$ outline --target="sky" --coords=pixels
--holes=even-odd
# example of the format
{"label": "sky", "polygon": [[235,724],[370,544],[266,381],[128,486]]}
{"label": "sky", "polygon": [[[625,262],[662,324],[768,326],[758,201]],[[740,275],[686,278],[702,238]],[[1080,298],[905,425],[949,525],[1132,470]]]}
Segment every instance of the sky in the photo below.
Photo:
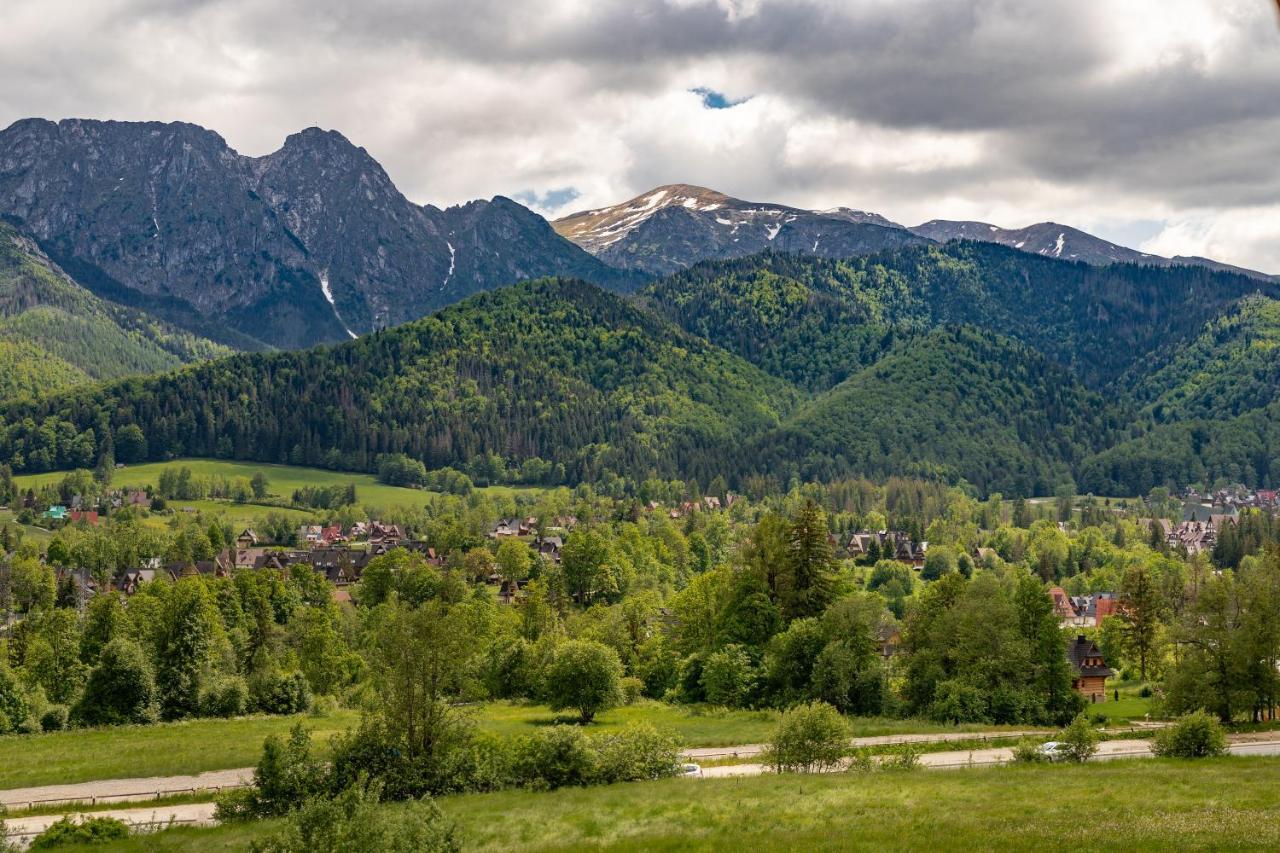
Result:
{"label": "sky", "polygon": [[22,117],[189,121],[216,130],[239,152],[257,156],[277,149],[289,133],[311,125],[339,131],[374,155],[409,199],[443,206],[502,193],[551,216],[620,202],[666,182],[703,185],[740,198],[814,208],[849,206],[913,225],[933,218],[985,220],[1009,228],[1052,219],[1153,253],[1201,255],[1280,274],[1280,23],[1271,0],[431,0],[5,0],[0,37],[0,128]]}

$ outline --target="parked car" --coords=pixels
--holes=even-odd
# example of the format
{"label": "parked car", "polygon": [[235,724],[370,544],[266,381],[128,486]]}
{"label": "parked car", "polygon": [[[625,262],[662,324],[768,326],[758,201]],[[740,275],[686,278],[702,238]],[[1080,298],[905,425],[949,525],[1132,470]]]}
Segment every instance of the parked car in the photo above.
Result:
{"label": "parked car", "polygon": [[700,777],[702,774],[702,770],[699,764],[693,763],[681,764],[681,771],[680,775],[687,777]]}
{"label": "parked car", "polygon": [[1050,761],[1063,761],[1068,759],[1068,748],[1066,744],[1060,742],[1052,741],[1042,744],[1039,750],[1042,755]]}

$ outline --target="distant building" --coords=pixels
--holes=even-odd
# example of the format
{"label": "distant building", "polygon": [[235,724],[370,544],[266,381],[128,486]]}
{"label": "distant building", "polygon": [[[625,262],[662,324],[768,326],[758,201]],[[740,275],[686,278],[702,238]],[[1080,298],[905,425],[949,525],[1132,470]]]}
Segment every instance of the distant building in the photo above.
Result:
{"label": "distant building", "polygon": [[1074,671],[1072,687],[1091,703],[1106,702],[1106,680],[1114,674],[1106,665],[1100,650],[1095,642],[1080,634],[1068,646],[1067,657]]}

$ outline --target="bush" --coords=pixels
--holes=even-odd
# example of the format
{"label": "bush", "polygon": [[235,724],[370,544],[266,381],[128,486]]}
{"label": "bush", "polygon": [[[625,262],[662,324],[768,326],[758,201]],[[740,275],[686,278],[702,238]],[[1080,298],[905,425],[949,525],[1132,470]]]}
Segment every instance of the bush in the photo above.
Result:
{"label": "bush", "polygon": [[40,717],[40,727],[43,732],[61,731],[67,728],[69,719],[69,711],[68,706],[60,704],[54,704],[47,707]]}
{"label": "bush", "polygon": [[352,786],[334,798],[318,797],[307,800],[288,820],[283,829],[261,841],[252,841],[250,849],[254,853],[344,853],[355,850],[373,853],[453,853],[462,849],[455,827],[429,798],[393,807],[379,806],[379,788],[376,784],[367,788],[363,785]]}
{"label": "bush", "polygon": [[301,672],[283,673],[273,669],[256,674],[250,681],[249,690],[250,701],[253,707],[265,713],[285,715],[299,713],[307,710],[311,702],[311,692],[305,677]]}
{"label": "bush", "polygon": [[1085,714],[1079,714],[1062,732],[1059,737],[1059,741],[1064,745],[1066,757],[1072,761],[1083,763],[1093,757],[1098,751],[1099,736]]}
{"label": "bush", "polygon": [[58,820],[33,839],[30,846],[32,850],[48,849],[68,845],[88,845],[105,844],[127,838],[129,834],[129,826],[118,819],[106,817],[86,817],[76,818],[68,816]]}
{"label": "bush", "polygon": [[199,699],[199,708],[201,715],[212,717],[232,717],[244,714],[248,706],[249,688],[244,679],[238,676],[222,676],[213,679],[201,688]]}
{"label": "bush", "polygon": [[621,686],[622,666],[616,651],[597,641],[566,641],[556,649],[546,677],[547,698],[552,710],[574,709],[579,712],[580,721],[584,724],[591,722],[597,713],[616,707],[622,702]]}
{"label": "bush", "polygon": [[886,770],[914,770],[921,767],[918,750],[912,746],[906,745],[884,756],[880,762],[880,768]]}
{"label": "bush", "polygon": [[620,782],[649,780],[674,776],[681,771],[681,748],[675,738],[646,723],[629,725],[619,732],[597,738],[596,743],[598,765],[596,771],[596,781],[605,784]]}
{"label": "bush", "polygon": [[554,725],[523,739],[516,744],[513,766],[515,778],[519,784],[538,789],[554,789],[563,787],[587,785],[593,781],[596,774],[596,757],[587,738],[580,729],[572,726]]}
{"label": "bush", "polygon": [[1138,691],[1138,696],[1141,698],[1149,698],[1154,694],[1150,686],[1144,684]]}
{"label": "bush", "polygon": [[4,661],[0,659],[0,734],[5,734],[19,730],[28,717],[29,711],[27,700],[20,688],[17,680],[8,669]]}
{"label": "bush", "polygon": [[755,672],[750,658],[741,646],[732,644],[706,657],[701,676],[702,687],[707,702],[728,707],[741,707],[747,704],[755,686]]}
{"label": "bush", "polygon": [[641,698],[646,685],[639,678],[631,677],[626,677],[620,680],[620,687],[625,705],[632,705]]}
{"label": "bush", "polygon": [[328,781],[324,764],[312,757],[310,734],[297,723],[291,730],[287,739],[272,734],[265,739],[262,756],[254,772],[254,787],[246,793],[230,792],[219,799],[214,817],[221,821],[280,815],[287,813],[309,798],[324,793]]}
{"label": "bush", "polygon": [[157,717],[157,690],[151,666],[144,651],[136,642],[122,637],[111,640],[102,648],[97,666],[91,672],[84,691],[71,714],[79,722],[86,725],[109,725],[152,722]]}
{"label": "bush", "polygon": [[933,719],[943,722],[959,723],[978,722],[985,723],[989,721],[985,698],[980,690],[973,686],[952,680],[940,683],[936,689],[934,701],[930,708],[930,715]]}
{"label": "bush", "polygon": [[340,704],[338,700],[335,696],[326,694],[314,697],[310,709],[310,716],[320,718],[330,717],[340,709]]}
{"label": "bush", "polygon": [[1198,758],[1221,755],[1226,752],[1226,738],[1221,726],[1216,718],[1201,711],[1181,717],[1171,725],[1159,731],[1155,736],[1152,748],[1153,753],[1159,757]]}
{"label": "bush", "polygon": [[1043,763],[1049,761],[1048,757],[1041,749],[1041,742],[1031,738],[1024,738],[1019,740],[1013,749],[1012,761],[1019,764],[1030,763]]}
{"label": "bush", "polygon": [[765,758],[776,772],[818,772],[836,767],[850,749],[848,724],[835,708],[825,703],[816,702],[806,705],[798,705],[784,712],[766,750]]}

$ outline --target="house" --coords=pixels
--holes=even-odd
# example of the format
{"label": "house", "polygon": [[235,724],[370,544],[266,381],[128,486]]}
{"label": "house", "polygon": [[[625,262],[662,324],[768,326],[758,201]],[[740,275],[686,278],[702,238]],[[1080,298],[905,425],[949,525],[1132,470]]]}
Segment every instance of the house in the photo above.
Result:
{"label": "house", "polygon": [[531,542],[531,546],[539,554],[545,558],[557,563],[560,562],[563,542],[560,536],[546,536],[537,538]]}
{"label": "house", "polygon": [[145,491],[139,490],[131,490],[127,492],[126,499],[128,504],[135,507],[140,506],[146,506],[150,504],[150,499]]}
{"label": "house", "polygon": [[513,580],[503,580],[500,585],[497,595],[497,599],[500,604],[509,605],[514,604],[519,598],[523,597],[523,589],[519,581]]}
{"label": "house", "polygon": [[500,519],[486,536],[491,539],[495,539],[515,537],[520,535],[520,522],[514,519]]}
{"label": "house", "polygon": [[318,525],[301,525],[297,532],[297,539],[298,543],[310,546],[319,545],[322,541],[322,534],[323,528]]}
{"label": "house", "polygon": [[372,521],[369,526],[369,542],[377,544],[379,543],[393,545],[398,543],[405,538],[404,530],[398,525],[385,525],[377,521]]}
{"label": "house", "polygon": [[346,537],[343,535],[341,525],[335,524],[322,528],[320,536],[322,544],[329,546],[346,541]]}
{"label": "house", "polygon": [[250,529],[245,529],[239,535],[236,540],[236,544],[238,548],[250,548],[258,545],[261,540],[254,530]]}
{"label": "house", "polygon": [[85,510],[75,509],[70,512],[68,517],[72,523],[83,521],[90,526],[97,526],[99,519],[99,514],[97,510]]}
{"label": "house", "polygon": [[1064,627],[1073,624],[1076,617],[1076,612],[1072,601],[1063,588],[1055,586],[1048,591],[1053,603],[1054,613]]}
{"label": "house", "polygon": [[41,517],[51,521],[62,521],[66,520],[68,511],[66,507],[62,505],[55,505],[50,507],[42,513]]}
{"label": "house", "polygon": [[1100,650],[1095,642],[1081,634],[1068,644],[1067,657],[1074,671],[1072,687],[1091,703],[1106,702],[1106,679],[1112,676],[1113,672],[1106,665]]}

